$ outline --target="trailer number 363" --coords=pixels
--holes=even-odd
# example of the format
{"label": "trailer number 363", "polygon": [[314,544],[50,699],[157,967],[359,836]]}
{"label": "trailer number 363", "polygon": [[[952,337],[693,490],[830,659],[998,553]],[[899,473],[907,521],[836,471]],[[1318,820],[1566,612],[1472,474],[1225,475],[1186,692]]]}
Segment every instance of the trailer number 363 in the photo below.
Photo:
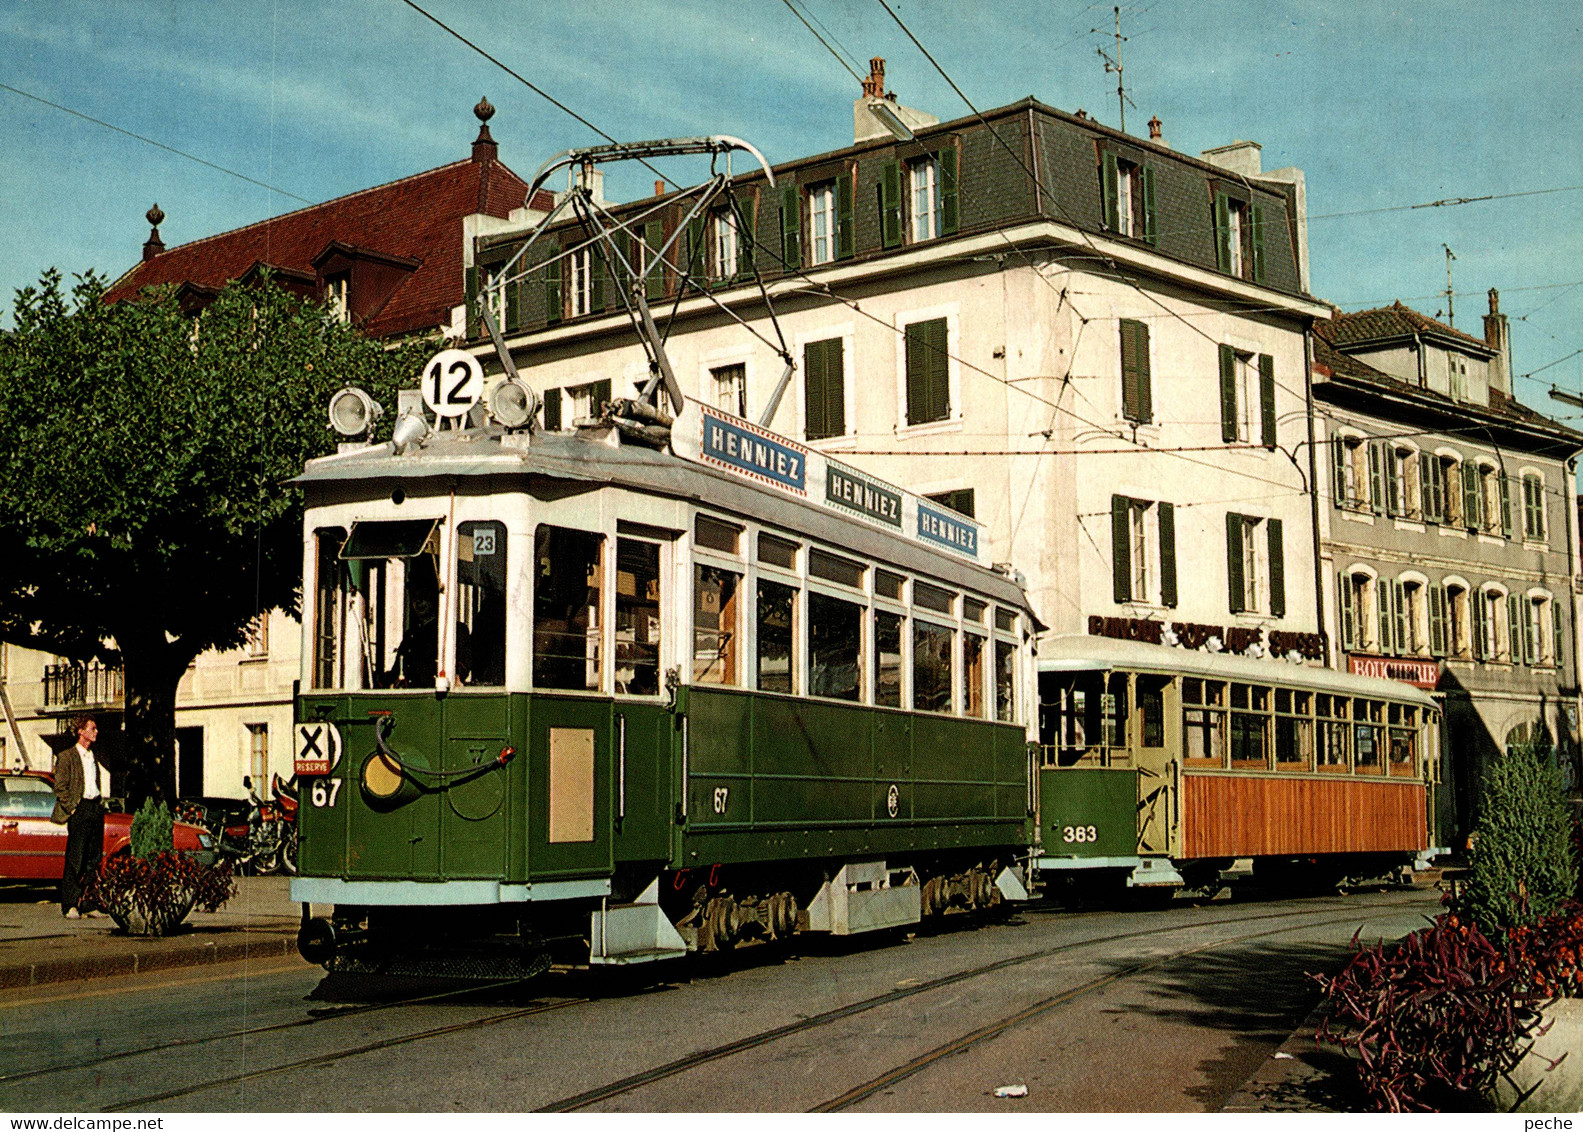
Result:
{"label": "trailer number 363", "polygon": [[1091,843],[1097,841],[1097,829],[1094,825],[1080,826],[1063,826],[1062,841],[1066,843]]}
{"label": "trailer number 363", "polygon": [[334,807],[342,783],[340,779],[328,780],[319,779],[314,781],[310,793],[310,800],[313,806],[319,808]]}

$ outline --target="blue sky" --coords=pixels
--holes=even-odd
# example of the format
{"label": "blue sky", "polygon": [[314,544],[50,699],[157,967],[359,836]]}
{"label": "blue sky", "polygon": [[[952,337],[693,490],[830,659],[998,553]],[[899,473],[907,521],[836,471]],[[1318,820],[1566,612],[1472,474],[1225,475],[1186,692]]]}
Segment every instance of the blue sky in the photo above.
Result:
{"label": "blue sky", "polygon": [[[1333,216],[1440,199],[1583,186],[1583,137],[1573,113],[1583,94],[1583,4],[1551,3],[1138,0],[1122,9],[1132,133],[1157,113],[1172,146],[1191,153],[1238,138],[1262,142],[1265,169],[1297,164],[1308,176],[1314,292],[1349,309],[1399,298],[1432,315],[1443,306],[1446,243],[1456,252],[1457,325],[1477,334],[1490,285],[1514,320],[1514,370],[1523,375],[1583,348],[1583,285],[1583,245],[1583,191],[1564,191],[1452,207]],[[0,0],[0,82],[114,124],[315,202],[464,157],[477,126],[470,109],[483,93],[499,108],[492,125],[503,159],[525,177],[556,150],[601,140],[398,0],[319,2]],[[855,81],[780,0],[590,0],[568,5],[420,0],[426,8],[618,139],[724,132],[748,138],[776,162],[849,144]],[[298,207],[299,202],[0,89],[0,287],[6,299],[49,267],[117,275],[135,261],[148,230],[142,215],[156,199],[167,214],[162,236],[171,246]],[[1115,83],[1095,53],[1113,10],[1072,0],[904,0],[894,8],[980,109],[1028,96],[1117,125]],[[968,111],[875,0],[795,0],[863,72],[871,54],[887,58],[889,83],[905,103],[951,119]],[[1519,397],[1545,411],[1568,412],[1544,396],[1550,382],[1578,391],[1583,355],[1517,384]],[[645,179],[606,185],[617,199],[645,192]]]}

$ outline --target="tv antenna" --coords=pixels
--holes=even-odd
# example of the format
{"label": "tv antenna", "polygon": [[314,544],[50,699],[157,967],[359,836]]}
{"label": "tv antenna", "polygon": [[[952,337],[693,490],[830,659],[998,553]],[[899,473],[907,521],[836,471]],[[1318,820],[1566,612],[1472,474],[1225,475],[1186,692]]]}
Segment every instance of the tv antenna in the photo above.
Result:
{"label": "tv antenna", "polygon": [[1452,285],[1452,263],[1457,258],[1447,244],[1443,243],[1446,259],[1447,286],[1445,292],[1447,303],[1447,313],[1448,325],[1454,328],[1455,324],[1454,317],[1454,293]]}
{"label": "tv antenna", "polygon": [[1130,102],[1136,109],[1136,104],[1127,96],[1124,85],[1124,72],[1121,45],[1128,40],[1120,31],[1120,7],[1116,5],[1113,9],[1114,15],[1114,32],[1094,27],[1090,32],[1112,36],[1115,40],[1114,58],[1102,47],[1096,49],[1098,54],[1105,62],[1105,73],[1116,73],[1118,82],[1117,91],[1120,114],[1120,130],[1125,133],[1125,108]]}

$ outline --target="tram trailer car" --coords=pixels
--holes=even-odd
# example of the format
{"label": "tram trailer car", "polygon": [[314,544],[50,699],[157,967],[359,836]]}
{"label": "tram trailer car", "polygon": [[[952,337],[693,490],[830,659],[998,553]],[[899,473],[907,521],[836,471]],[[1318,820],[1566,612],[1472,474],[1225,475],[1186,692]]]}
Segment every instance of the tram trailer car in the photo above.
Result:
{"label": "tram trailer car", "polygon": [[[846,934],[901,927],[947,912],[1025,898],[1034,822],[1031,640],[1039,628],[1018,578],[979,563],[979,527],[742,420],[690,401],[669,432],[611,418],[568,434],[478,425],[436,431],[409,445],[349,445],[305,469],[304,664],[295,707],[301,862],[292,897],[303,903],[302,955],[333,970],[491,977],[534,974],[554,960],[598,965],[639,963],[812,931]],[[310,904],[334,905],[330,916],[310,919]]]}
{"label": "tram trailer car", "polygon": [[1049,894],[1119,887],[1210,888],[1236,859],[1251,858],[1255,874],[1276,884],[1309,886],[1384,876],[1419,865],[1446,851],[1436,821],[1440,777],[1439,706],[1426,692],[1404,683],[1294,664],[1091,636],[1042,640],[1037,664],[1040,695],[1040,874]]}

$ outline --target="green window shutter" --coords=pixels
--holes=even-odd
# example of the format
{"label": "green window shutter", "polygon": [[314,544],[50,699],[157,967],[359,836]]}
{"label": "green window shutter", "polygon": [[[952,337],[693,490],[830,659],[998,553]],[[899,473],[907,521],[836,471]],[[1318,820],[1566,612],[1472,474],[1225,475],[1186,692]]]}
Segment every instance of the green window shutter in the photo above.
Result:
{"label": "green window shutter", "polygon": [[1158,505],[1157,523],[1159,538],[1161,603],[1167,607],[1174,608],[1178,605],[1177,568],[1174,523],[1174,504],[1161,501]]}
{"label": "green window shutter", "polygon": [[1273,357],[1259,354],[1258,361],[1260,381],[1261,421],[1261,442],[1265,448],[1272,449],[1277,446],[1277,425]]}
{"label": "green window shutter", "polygon": [[1103,205],[1103,224],[1111,233],[1119,230],[1119,197],[1118,190],[1119,174],[1117,157],[1112,153],[1106,151],[1102,157],[1101,173]]}
{"label": "green window shutter", "polygon": [[700,215],[695,217],[688,223],[684,270],[687,277],[686,283],[696,289],[703,290],[707,289],[708,268],[708,255],[705,218]]}
{"label": "green window shutter", "polygon": [[832,436],[845,436],[844,375],[844,363],[843,340],[839,339],[828,340],[826,360],[826,423]]}
{"label": "green window shutter", "polygon": [[1551,609],[1553,618],[1551,662],[1559,668],[1566,668],[1564,661],[1566,655],[1565,646],[1565,621],[1560,595],[1551,601]]}
{"label": "green window shutter", "polygon": [[1230,612],[1239,613],[1245,611],[1245,584],[1243,550],[1243,516],[1228,512],[1226,518],[1228,595]]}
{"label": "green window shutter", "polygon": [[781,233],[781,256],[785,270],[795,271],[802,266],[800,237],[801,199],[799,187],[794,182],[781,185],[780,221]]}
{"label": "green window shutter", "polygon": [[855,249],[855,236],[853,216],[853,187],[850,171],[843,170],[835,181],[836,233],[836,259],[851,259]]}
{"label": "green window shutter", "polygon": [[1255,203],[1250,207],[1253,281],[1263,283],[1266,277],[1265,258],[1265,237],[1264,210],[1262,205]]}
{"label": "green window shutter", "polygon": [[[564,314],[561,284],[562,261],[556,260],[545,265],[545,312],[546,324],[556,324],[561,322]],[[560,254],[559,247],[551,246],[547,251],[548,256],[552,259]]]}
{"label": "green window shutter", "polygon": [[940,235],[954,235],[959,229],[958,152],[954,146],[947,146],[936,154],[939,166],[941,202],[941,214]]}
{"label": "green window shutter", "polygon": [[1266,521],[1268,544],[1270,601],[1270,614],[1275,617],[1284,617],[1286,613],[1286,602],[1284,580],[1284,552],[1283,525],[1281,520],[1272,518]]}
{"label": "green window shutter", "polygon": [[1385,513],[1394,516],[1402,513],[1400,494],[1402,486],[1395,451],[1386,444],[1381,444],[1379,451],[1384,474],[1384,495]]}
{"label": "green window shutter", "polygon": [[1420,514],[1425,521],[1433,521],[1438,517],[1433,507],[1433,491],[1431,463],[1433,458],[1425,453],[1419,453],[1417,458],[1419,478],[1420,500]]}
{"label": "green window shutter", "polygon": [[1391,610],[1393,589],[1389,580],[1380,577],[1375,583],[1377,635],[1378,649],[1382,654],[1389,654],[1393,651],[1394,633],[1392,609]]}
{"label": "green window shutter", "polygon": [[[663,221],[653,220],[645,223],[643,234],[643,242],[646,246],[643,258],[645,268],[658,259],[664,242]],[[663,298],[665,291],[665,267],[661,265],[645,277],[645,299],[656,300]]]}
{"label": "green window shutter", "polygon": [[608,378],[593,384],[591,401],[593,414],[597,416],[603,412],[603,408],[612,400],[612,383]]}
{"label": "green window shutter", "polygon": [[590,296],[589,313],[597,313],[604,310],[607,271],[606,250],[601,244],[596,243],[588,249],[590,276]]}
{"label": "green window shutter", "polygon": [[1536,665],[1538,658],[1538,643],[1535,633],[1535,625],[1531,600],[1522,597],[1517,604],[1522,621],[1523,663],[1528,666]]}
{"label": "green window shutter", "polygon": [[754,274],[757,222],[757,195],[752,193],[745,201],[739,202],[741,226],[738,233],[738,278],[751,278]]}
{"label": "green window shutter", "polygon": [[1222,440],[1228,442],[1235,442],[1239,436],[1238,423],[1236,377],[1237,358],[1234,349],[1222,343],[1219,347],[1220,397],[1222,424]]}
{"label": "green window shutter", "polygon": [[1430,651],[1433,656],[1440,657],[1448,655],[1446,633],[1448,620],[1447,595],[1443,585],[1436,584],[1430,586],[1427,592],[1427,599],[1429,622]]}
{"label": "green window shutter", "polygon": [[542,399],[543,411],[543,426],[546,431],[558,431],[562,426],[562,391],[558,388],[544,390]]}
{"label": "green window shutter", "polygon": [[839,338],[807,344],[805,348],[805,417],[807,439],[812,440],[845,435],[843,342]]}
{"label": "green window shutter", "polygon": [[826,390],[825,341],[806,344],[804,350],[805,426],[805,435],[808,440],[816,440],[830,435],[826,428],[825,418]]}
{"label": "green window shutter", "polygon": [[1142,422],[1146,420],[1142,407],[1143,396],[1139,369],[1140,344],[1146,344],[1146,340],[1138,332],[1145,329],[1142,324],[1131,320],[1120,320],[1119,325],[1121,360],[1121,386],[1123,414],[1126,419],[1136,422]]}
{"label": "green window shutter", "polygon": [[1383,455],[1380,442],[1372,441],[1368,443],[1368,460],[1370,480],[1370,508],[1377,513],[1383,513],[1386,505],[1386,489],[1383,470]]}
{"label": "green window shutter", "polygon": [[1394,636],[1394,651],[1398,654],[1405,655],[1411,651],[1411,643],[1408,630],[1408,616],[1407,599],[1404,582],[1397,580],[1392,582],[1392,605]]}
{"label": "green window shutter", "polygon": [[923,423],[927,418],[927,387],[928,375],[925,367],[924,348],[921,341],[923,323],[915,323],[907,326],[904,333],[906,380],[907,421],[909,425]]}
{"label": "green window shutter", "polygon": [[470,339],[478,337],[481,331],[481,323],[478,300],[479,292],[479,272],[477,266],[465,268],[464,277],[464,286],[466,310],[466,336]]}
{"label": "green window shutter", "polygon": [[901,203],[901,171],[899,163],[893,161],[883,164],[880,183],[880,207],[882,246],[887,249],[900,247],[902,240]]}
{"label": "green window shutter", "polygon": [[1506,600],[1509,659],[1512,664],[1520,664],[1522,655],[1520,598],[1515,594],[1508,594]]}
{"label": "green window shutter", "polygon": [[1357,636],[1355,592],[1351,577],[1345,573],[1339,573],[1338,578],[1338,603],[1340,611],[1342,646],[1344,650],[1351,650],[1356,647]]}
{"label": "green window shutter", "polygon": [[1157,215],[1155,185],[1155,174],[1152,167],[1146,166],[1140,168],[1143,202],[1143,238],[1148,245],[1155,246],[1158,242]]}
{"label": "green window shutter", "polygon": [[1332,459],[1332,492],[1333,504],[1338,507],[1344,506],[1349,500],[1347,488],[1348,454],[1347,446],[1342,436],[1331,437],[1330,443]]}
{"label": "green window shutter", "polygon": [[1131,591],[1130,532],[1130,499],[1120,495],[1112,495],[1113,600],[1118,604],[1132,601],[1133,596]]}
{"label": "green window shutter", "polygon": [[1472,654],[1475,659],[1484,659],[1488,616],[1487,602],[1483,591],[1473,590],[1468,592],[1472,636],[1471,647]]}
{"label": "green window shutter", "polygon": [[1218,270],[1229,273],[1231,269],[1230,218],[1230,203],[1224,193],[1215,193],[1213,211],[1215,235],[1216,259]]}
{"label": "green window shutter", "polygon": [[1152,379],[1149,344],[1149,333],[1147,323],[1137,323],[1135,332],[1139,421],[1143,423],[1152,422]]}
{"label": "green window shutter", "polygon": [[1468,529],[1476,529],[1482,525],[1481,504],[1478,468],[1470,462],[1464,462],[1461,467],[1461,472],[1463,499],[1463,522]]}
{"label": "green window shutter", "polygon": [[928,420],[944,420],[950,417],[947,319],[941,318],[925,322],[928,348],[926,352],[925,362],[929,377]]}

